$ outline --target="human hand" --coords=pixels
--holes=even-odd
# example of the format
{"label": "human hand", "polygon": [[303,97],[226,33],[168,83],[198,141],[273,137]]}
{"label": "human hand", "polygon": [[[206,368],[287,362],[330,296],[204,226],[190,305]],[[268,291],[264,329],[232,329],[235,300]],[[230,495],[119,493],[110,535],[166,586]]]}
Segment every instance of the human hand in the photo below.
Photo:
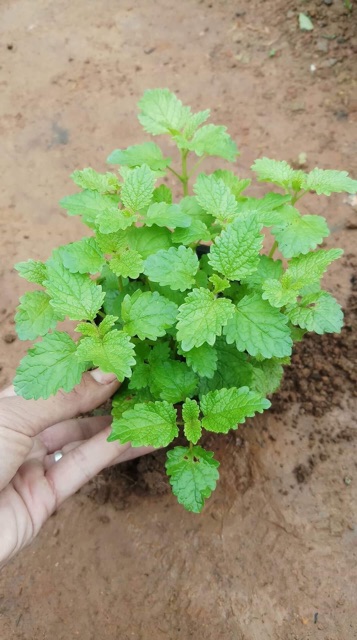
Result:
{"label": "human hand", "polygon": [[[47,400],[26,400],[16,395],[12,386],[0,392],[0,566],[33,540],[45,522],[64,501],[104,468],[149,452],[151,448],[132,448],[130,444],[121,445],[117,442],[108,443],[107,438],[110,432],[110,416],[79,418],[74,417],[92,410],[110,398],[119,386],[114,374],[104,374],[98,369],[84,374],[81,382],[69,395],[61,392]],[[63,456],[57,463],[53,452],[60,450]]]}

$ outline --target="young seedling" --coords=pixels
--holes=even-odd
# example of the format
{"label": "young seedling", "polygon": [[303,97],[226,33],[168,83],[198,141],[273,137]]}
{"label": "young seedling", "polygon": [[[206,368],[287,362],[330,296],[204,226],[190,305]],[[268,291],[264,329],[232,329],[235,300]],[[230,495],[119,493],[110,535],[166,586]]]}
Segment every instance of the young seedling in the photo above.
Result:
{"label": "young seedling", "polygon": [[[113,400],[111,439],[138,446],[167,447],[182,432],[188,443],[168,450],[166,468],[176,498],[187,510],[200,512],[217,483],[219,462],[199,444],[203,432],[225,433],[271,406],[267,397],[279,388],[284,365],[289,363],[293,344],[307,332],[340,332],[344,318],[339,304],[319,283],[328,266],[342,254],[342,250],[317,248],[330,233],[324,217],[300,213],[295,205],[308,192],[329,196],[332,192],[356,193],[357,183],[344,172],[315,168],[309,173],[294,169],[285,162],[261,157],[251,167],[259,180],[274,184],[281,190],[256,198],[245,194],[251,182],[224,168],[210,173],[199,173],[190,192],[189,181],[205,157],[216,156],[233,164],[239,151],[223,125],[205,124],[210,114],[208,110],[194,113],[166,88],[147,91],[139,103],[139,120],[146,132],[155,135],[166,134],[178,149],[182,166],[178,169],[153,141],[114,151],[108,158],[109,165],[119,165],[118,172],[99,173],[90,167],[73,173],[71,178],[82,190],[63,199],[60,204],[71,215],[79,215],[92,232],[91,236],[55,249],[46,263],[30,260],[15,265],[20,275],[41,288],[23,295],[15,317],[19,339],[28,340],[43,337],[30,348],[16,371],[15,392],[25,398],[46,398],[62,389],[68,393],[80,381],[83,372],[95,366],[115,374],[122,385]],[[165,182],[168,175],[174,175],[182,185],[183,197],[177,203]],[[79,340],[55,327],[64,317],[74,321]],[[263,251],[264,235],[269,228],[275,242],[267,256]],[[199,158],[192,165],[191,154]]]}

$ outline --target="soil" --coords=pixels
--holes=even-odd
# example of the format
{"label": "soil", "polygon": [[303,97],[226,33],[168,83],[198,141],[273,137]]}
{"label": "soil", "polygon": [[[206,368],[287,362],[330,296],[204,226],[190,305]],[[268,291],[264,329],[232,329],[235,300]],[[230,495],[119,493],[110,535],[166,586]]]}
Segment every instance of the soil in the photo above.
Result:
{"label": "soil", "polygon": [[[330,269],[324,283],[346,309],[346,326],[340,337],[308,336],[297,347],[280,392],[274,396],[272,409],[226,436],[206,438],[221,463],[221,478],[217,490],[200,516],[184,512],[171,495],[163,471],[164,451],[103,473],[64,505],[50,520],[36,541],[5,568],[0,576],[0,637],[5,640],[63,640],[77,637],[83,640],[189,640],[350,640],[357,638],[356,591],[357,564],[355,351],[356,275],[356,199],[342,194],[326,198],[307,197],[303,210],[325,215],[332,231],[325,246],[342,246],[346,255]],[[77,219],[68,219],[56,202],[72,190],[68,176],[73,169],[91,165],[101,170],[108,152],[143,140],[135,116],[137,101],[146,87],[168,86],[196,109],[211,106],[214,122],[226,124],[242,150],[236,169],[245,178],[254,159],[262,155],[289,160],[297,166],[347,169],[357,176],[355,145],[357,115],[356,74],[356,7],[349,13],[342,1],[240,0],[123,1],[3,0],[0,9],[1,135],[1,223],[0,385],[8,384],[28,345],[15,338],[13,319],[17,299],[28,287],[14,272],[13,263],[31,257],[45,259],[53,246],[80,238],[84,230]],[[298,12],[308,13],[315,27],[310,33],[298,30]],[[259,184],[251,193],[263,193],[265,188]]]}

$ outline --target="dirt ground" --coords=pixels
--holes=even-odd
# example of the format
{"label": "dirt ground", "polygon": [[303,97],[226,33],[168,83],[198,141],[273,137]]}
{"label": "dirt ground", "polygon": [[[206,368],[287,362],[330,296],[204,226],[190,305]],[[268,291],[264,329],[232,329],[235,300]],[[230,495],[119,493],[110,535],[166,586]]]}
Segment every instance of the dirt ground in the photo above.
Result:
{"label": "dirt ground", "polygon": [[[0,579],[0,636],[2,640],[153,640],[350,640],[357,638],[356,375],[354,370],[356,311],[356,211],[353,197],[338,196],[307,199],[305,209],[326,216],[333,232],[325,245],[343,247],[346,254],[326,278],[326,288],[334,293],[347,310],[346,327],[341,336],[308,338],[300,345],[271,410],[226,437],[208,439],[221,463],[221,481],[202,515],[186,514],[171,495],[162,472],[162,452],[104,474],[74,497],[49,522],[35,543],[3,570]],[[67,218],[56,202],[71,191],[70,171],[87,166],[104,169],[104,160],[111,149],[141,142],[142,134],[135,116],[136,104],[144,89],[167,85],[195,109],[211,107],[214,122],[226,124],[241,149],[236,171],[246,177],[253,160],[261,155],[297,162],[300,153],[306,153],[306,167],[342,168],[357,176],[356,141],[357,105],[356,55],[357,51],[356,10],[349,13],[341,0],[180,0],[135,0],[75,0],[2,0],[0,4],[0,51],[1,121],[0,190],[1,222],[0,386],[9,383],[19,360],[28,346],[15,338],[13,316],[17,301],[28,285],[15,274],[12,264],[30,257],[45,259],[55,245],[80,238],[83,230],[79,221]],[[297,20],[299,10],[309,14],[315,24],[312,33],[300,32]]]}

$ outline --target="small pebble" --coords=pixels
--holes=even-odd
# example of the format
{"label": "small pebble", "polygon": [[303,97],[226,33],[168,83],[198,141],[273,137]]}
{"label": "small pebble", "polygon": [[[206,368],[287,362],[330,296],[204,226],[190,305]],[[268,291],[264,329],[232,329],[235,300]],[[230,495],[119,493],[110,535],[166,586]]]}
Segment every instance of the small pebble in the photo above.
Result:
{"label": "small pebble", "polygon": [[11,333],[7,333],[9,334],[5,334],[4,338],[3,338],[5,343],[9,344],[13,343],[16,339],[16,335]]}

